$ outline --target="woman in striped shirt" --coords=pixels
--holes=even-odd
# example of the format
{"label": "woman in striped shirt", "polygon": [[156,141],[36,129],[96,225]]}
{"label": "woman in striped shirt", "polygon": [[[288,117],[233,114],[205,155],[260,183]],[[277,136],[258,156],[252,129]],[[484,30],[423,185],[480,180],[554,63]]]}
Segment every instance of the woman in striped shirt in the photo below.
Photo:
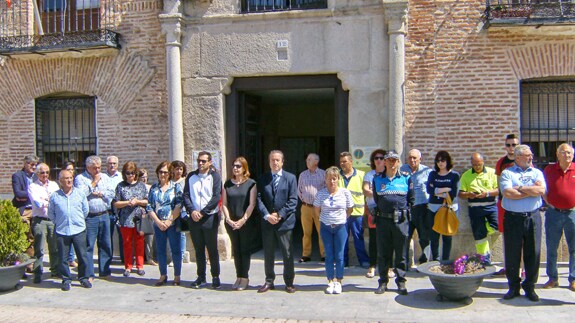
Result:
{"label": "woman in striped shirt", "polygon": [[328,288],[324,291],[328,294],[338,294],[342,292],[342,283],[344,268],[344,248],[347,238],[346,222],[352,211],[354,205],[351,194],[347,189],[338,187],[340,173],[338,167],[332,166],[326,170],[325,180],[326,182],[326,187],[318,192],[314,204],[314,210],[319,216],[321,224],[320,227],[320,235],[324,245],[325,251],[325,266],[328,283]]}

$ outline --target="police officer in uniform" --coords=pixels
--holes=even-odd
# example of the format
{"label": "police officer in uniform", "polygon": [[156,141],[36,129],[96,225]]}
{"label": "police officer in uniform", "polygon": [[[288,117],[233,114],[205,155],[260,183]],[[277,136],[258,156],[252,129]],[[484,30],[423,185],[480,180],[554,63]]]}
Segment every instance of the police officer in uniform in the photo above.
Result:
{"label": "police officer in uniform", "polygon": [[413,187],[408,173],[400,172],[400,157],[398,153],[392,150],[385,155],[385,171],[375,176],[373,180],[374,199],[377,205],[375,214],[377,238],[378,262],[380,279],[376,294],[383,294],[387,289],[387,285],[389,281],[388,272],[389,267],[393,264],[399,295],[407,295],[406,282],[405,276],[407,269],[406,249],[408,240],[409,222],[409,207],[414,201]]}

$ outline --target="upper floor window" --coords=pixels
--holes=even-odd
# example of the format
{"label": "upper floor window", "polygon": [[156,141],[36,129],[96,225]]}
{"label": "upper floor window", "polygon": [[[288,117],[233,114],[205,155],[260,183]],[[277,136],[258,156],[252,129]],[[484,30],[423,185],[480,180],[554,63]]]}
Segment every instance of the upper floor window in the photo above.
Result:
{"label": "upper floor window", "polygon": [[244,13],[274,11],[298,10],[317,9],[323,9],[327,8],[327,0],[241,0],[241,7],[242,13]]}
{"label": "upper floor window", "polygon": [[534,154],[534,164],[541,169],[547,164],[557,162],[556,149],[562,143],[566,142],[573,145],[575,141],[575,81],[527,81],[521,83],[521,106],[520,110],[521,118],[520,130],[522,143],[527,144],[531,147]]}
{"label": "upper floor window", "polygon": [[75,160],[78,172],[83,171],[84,162],[87,157],[97,153],[97,142],[95,117],[96,97],[78,96],[75,97],[52,97],[37,99],[35,103],[36,111],[36,148],[38,156],[48,164],[52,171],[51,177],[55,178],[65,161]]}

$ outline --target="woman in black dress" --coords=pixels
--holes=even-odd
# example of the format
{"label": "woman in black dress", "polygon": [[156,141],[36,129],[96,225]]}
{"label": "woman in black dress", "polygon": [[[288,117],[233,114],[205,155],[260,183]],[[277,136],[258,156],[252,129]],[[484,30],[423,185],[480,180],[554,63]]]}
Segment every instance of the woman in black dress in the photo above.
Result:
{"label": "woman in black dress", "polygon": [[247,160],[243,157],[238,157],[233,161],[232,178],[226,181],[224,185],[223,202],[223,213],[225,217],[226,227],[231,240],[237,279],[232,286],[232,290],[243,290],[247,288],[249,283],[248,274],[250,266],[251,254],[251,243],[254,232],[248,221],[255,207],[257,194],[256,183],[250,176]]}

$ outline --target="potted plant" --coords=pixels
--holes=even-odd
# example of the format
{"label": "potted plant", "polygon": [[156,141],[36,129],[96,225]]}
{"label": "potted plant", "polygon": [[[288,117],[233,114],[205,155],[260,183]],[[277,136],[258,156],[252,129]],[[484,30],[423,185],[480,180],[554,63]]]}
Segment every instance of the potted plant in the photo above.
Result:
{"label": "potted plant", "polygon": [[423,264],[418,267],[418,271],[428,276],[432,284],[438,293],[437,300],[442,302],[443,300],[460,301],[470,305],[472,301],[471,296],[476,292],[485,277],[492,275],[495,271],[495,267],[486,265],[485,257],[476,254],[474,255],[464,255],[454,261],[446,261],[442,262],[434,261]]}
{"label": "potted plant", "polygon": [[27,237],[28,227],[22,220],[18,211],[9,200],[4,200],[0,202],[0,291],[6,291],[14,289],[20,289],[19,281],[24,274],[26,266],[34,262],[25,252],[29,244]]}

